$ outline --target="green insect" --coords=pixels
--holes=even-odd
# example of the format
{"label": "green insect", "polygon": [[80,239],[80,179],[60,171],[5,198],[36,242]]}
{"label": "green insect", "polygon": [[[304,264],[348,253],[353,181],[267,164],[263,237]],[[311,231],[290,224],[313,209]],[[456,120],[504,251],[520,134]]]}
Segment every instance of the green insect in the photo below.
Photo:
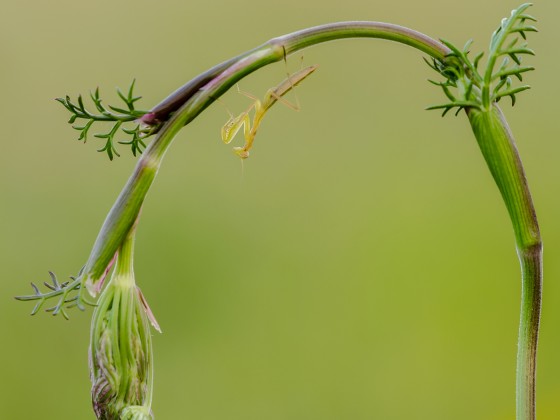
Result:
{"label": "green insect", "polygon": [[[234,147],[233,150],[240,158],[245,159],[249,156],[249,151],[251,148],[262,120],[267,111],[279,100],[294,109],[299,111],[299,104],[292,104],[281,98],[306,78],[317,69],[318,65],[313,65],[302,69],[290,76],[290,75],[277,86],[268,90],[265,95],[262,101],[255,97],[245,92],[240,91],[238,87],[239,92],[254,100],[250,107],[236,117],[230,114],[230,118],[221,129],[221,136],[224,143],[229,144],[243,126],[244,129],[245,143],[243,147]],[[254,112],[252,124],[250,118],[250,112],[254,107]]]}

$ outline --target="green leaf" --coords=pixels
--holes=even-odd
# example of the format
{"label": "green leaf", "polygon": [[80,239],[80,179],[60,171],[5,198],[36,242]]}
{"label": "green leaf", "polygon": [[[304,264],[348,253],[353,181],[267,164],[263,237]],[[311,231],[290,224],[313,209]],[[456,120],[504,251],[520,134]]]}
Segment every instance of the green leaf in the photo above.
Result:
{"label": "green leaf", "polygon": [[[131,123],[149,112],[134,109],[134,103],[141,99],[141,96],[134,96],[133,91],[135,84],[135,79],[130,84],[126,96],[121,90],[117,88],[117,93],[121,100],[125,102],[127,108],[120,107],[109,105],[105,107],[102,102],[99,87],[88,94],[95,107],[97,114],[88,111],[82,94],[77,96],[77,102],[73,103],[69,96],[62,98],[56,98],[56,101],[62,104],[71,114],[68,122],[73,125],[77,119],[82,119],[87,120],[83,126],[71,126],[76,130],[81,131],[78,140],[87,141],[87,136],[90,129],[95,122],[114,122],[113,128],[108,133],[94,134],[94,137],[107,140],[104,146],[98,151],[105,151],[111,160],[119,155],[114,146],[114,137],[123,123]],[[161,126],[153,126],[147,131],[141,130],[137,127],[127,131],[124,126],[122,130],[133,138],[130,142],[125,142],[122,144],[130,144],[132,153],[136,156],[145,145],[142,140],[158,131]]]}

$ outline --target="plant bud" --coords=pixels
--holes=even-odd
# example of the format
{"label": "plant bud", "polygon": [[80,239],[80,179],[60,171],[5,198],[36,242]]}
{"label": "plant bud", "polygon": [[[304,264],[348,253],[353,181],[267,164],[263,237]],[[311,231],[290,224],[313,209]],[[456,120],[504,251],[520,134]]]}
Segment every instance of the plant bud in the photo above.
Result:
{"label": "plant bud", "polygon": [[146,313],[140,290],[136,287],[131,269],[121,273],[118,266],[113,277],[101,295],[93,316],[89,359],[92,385],[92,401],[94,411],[98,419],[111,420],[116,419],[143,420],[152,419],[151,406],[153,365],[149,319]]}

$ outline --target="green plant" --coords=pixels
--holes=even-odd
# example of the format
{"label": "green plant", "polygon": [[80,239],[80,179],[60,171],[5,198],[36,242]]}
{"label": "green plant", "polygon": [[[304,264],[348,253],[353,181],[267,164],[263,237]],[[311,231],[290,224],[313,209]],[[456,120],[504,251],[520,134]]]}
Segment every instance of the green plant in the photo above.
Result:
{"label": "green plant", "polygon": [[[437,41],[415,31],[395,25],[375,22],[342,22],[314,27],[273,39],[258,47],[214,67],[190,81],[148,112],[136,110],[132,84],[127,94],[117,91],[127,108],[103,107],[98,90],[90,95],[98,114],[88,111],[80,95],[75,103],[68,97],[59,100],[71,114],[70,124],[79,119],[85,121],[85,125],[73,127],[80,131],[79,139],[85,141],[94,122],[113,122],[111,131],[96,136],[107,141],[102,149],[111,160],[118,155],[114,144],[116,133],[127,123],[137,124],[123,130],[133,138],[128,142],[134,155],[141,154],[135,169],[109,213],[100,231],[88,260],[78,276],[70,282],[59,283],[53,275],[53,284],[46,284],[48,291],[43,293],[33,284],[34,294],[17,299],[38,301],[32,313],[37,313],[47,299],[57,298],[57,304],[47,310],[67,317],[66,309],[73,306],[83,309],[87,301],[83,295],[86,289],[92,297],[100,296],[92,329],[92,352],[107,355],[103,363],[93,364],[93,378],[98,377],[100,365],[110,366],[111,378],[101,375],[103,384],[110,383],[113,394],[101,386],[93,396],[96,412],[101,419],[129,416],[131,410],[140,410],[136,416],[150,417],[151,386],[146,385],[150,366],[140,363],[147,355],[151,358],[150,346],[144,338],[147,318],[157,325],[145,301],[140,294],[118,300],[121,311],[115,311],[113,305],[103,306],[106,302],[114,302],[116,279],[123,273],[132,273],[132,239],[142,205],[166,153],[176,134],[242,78],[268,64],[284,60],[289,55],[306,47],[336,39],[358,37],[382,38],[410,45],[431,57],[428,63],[444,80],[433,83],[442,89],[449,102],[428,108],[442,111],[445,116],[450,110],[465,111],[478,144],[505,203],[512,222],[522,270],[522,295],[517,367],[517,420],[535,419],[535,388],[537,343],[541,300],[542,274],[542,245],[536,215],[522,165],[510,130],[498,103],[504,97],[510,97],[514,106],[518,93],[528,89],[527,85],[515,86],[513,77],[522,82],[524,73],[531,71],[533,67],[522,65],[522,57],[534,54],[524,42],[527,33],[537,31],[531,22],[536,20],[525,12],[531,4],[523,4],[504,20],[492,36],[485,69],[481,71],[482,53],[469,59],[470,41],[461,49],[446,41]],[[255,135],[249,128],[247,111],[231,121],[234,131],[245,125],[247,144],[239,156],[246,157]],[[137,372],[127,377],[138,386],[131,388],[114,379],[123,369],[122,359]],[[114,335],[113,343],[123,343],[107,352],[102,345],[104,336]],[[122,331],[130,331],[130,324],[122,328],[124,321],[133,319],[136,333],[122,335]],[[289,77],[290,84],[280,83],[278,97],[293,87]],[[116,259],[118,264],[112,279],[104,283]],[[143,388],[142,396],[135,392],[129,395],[128,390]],[[127,290],[134,290],[134,280],[126,282]],[[146,138],[153,135],[152,141],[144,150]],[[258,127],[260,120],[255,116],[252,128]],[[277,98],[267,96],[271,105]],[[110,315],[98,308],[111,309]],[[230,140],[232,136],[226,133],[225,139]],[[129,338],[139,338],[134,344]],[[294,85],[307,75],[295,80]]]}
{"label": "green plant", "polygon": [[95,122],[107,122],[114,123],[109,132],[102,134],[94,134],[94,137],[106,140],[105,145],[97,152],[105,152],[111,161],[116,156],[120,156],[115,147],[115,137],[120,129],[125,133],[133,138],[128,141],[120,141],[121,144],[130,145],[134,157],[146,147],[145,140],[156,132],[159,127],[156,124],[148,128],[142,127],[138,123],[127,129],[122,125],[128,123],[132,123],[149,112],[135,109],[135,104],[141,97],[135,97],[133,91],[136,80],[133,80],[126,95],[119,88],[116,92],[125,104],[127,108],[121,108],[109,105],[105,107],[100,96],[99,88],[90,93],[90,97],[95,107],[97,113],[89,111],[85,106],[83,98],[80,94],[77,99],[77,103],[72,102],[69,96],[55,99],[59,102],[72,114],[68,123],[73,124],[78,120],[84,120],[84,125],[72,125],[72,128],[80,132],[78,140],[86,142],[88,138],[88,133]]}

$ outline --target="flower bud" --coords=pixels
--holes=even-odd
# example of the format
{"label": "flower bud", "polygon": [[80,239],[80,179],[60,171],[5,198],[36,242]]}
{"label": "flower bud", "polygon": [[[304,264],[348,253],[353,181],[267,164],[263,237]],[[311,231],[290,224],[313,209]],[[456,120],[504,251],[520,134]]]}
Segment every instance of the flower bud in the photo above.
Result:
{"label": "flower bud", "polygon": [[92,386],[91,392],[94,411],[98,419],[111,420],[116,419],[143,420],[152,419],[151,408],[153,365],[150,328],[150,321],[146,312],[145,300],[135,283],[131,265],[132,259],[131,255],[132,247],[126,247],[124,243],[118,258],[117,266],[110,281],[102,292],[93,315],[89,357]]}

